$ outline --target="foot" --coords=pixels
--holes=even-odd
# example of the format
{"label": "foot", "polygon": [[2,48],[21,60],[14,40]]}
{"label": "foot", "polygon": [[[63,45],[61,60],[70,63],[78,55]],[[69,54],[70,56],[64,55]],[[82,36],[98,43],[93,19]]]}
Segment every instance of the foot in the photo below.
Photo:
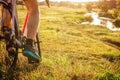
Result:
{"label": "foot", "polygon": [[12,30],[7,26],[3,26],[2,28],[2,32],[4,37],[6,41],[9,41],[10,40],[10,36],[12,32]]}
{"label": "foot", "polygon": [[12,31],[8,26],[2,26],[1,31],[2,29],[2,33],[3,39],[7,42],[6,47],[6,49],[8,52],[10,56],[14,56],[15,54],[15,49],[14,45],[13,40],[10,39],[10,38]]}
{"label": "foot", "polygon": [[26,44],[24,47],[23,54],[24,56],[28,57],[29,62],[38,62],[36,63],[40,62],[40,55],[39,57],[38,52],[35,46]]}

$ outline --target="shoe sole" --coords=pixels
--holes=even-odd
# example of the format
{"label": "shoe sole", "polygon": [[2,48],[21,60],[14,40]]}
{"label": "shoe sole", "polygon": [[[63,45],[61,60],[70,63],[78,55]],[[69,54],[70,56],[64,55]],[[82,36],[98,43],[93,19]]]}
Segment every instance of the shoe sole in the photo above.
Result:
{"label": "shoe sole", "polygon": [[29,51],[23,51],[23,55],[34,60],[38,62],[39,60],[40,62],[40,57],[38,57],[35,55],[33,55],[35,54]]}

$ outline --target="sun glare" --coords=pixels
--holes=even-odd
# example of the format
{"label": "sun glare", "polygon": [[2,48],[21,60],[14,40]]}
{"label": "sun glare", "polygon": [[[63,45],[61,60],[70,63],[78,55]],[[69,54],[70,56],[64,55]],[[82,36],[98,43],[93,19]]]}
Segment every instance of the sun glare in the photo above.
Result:
{"label": "sun glare", "polygon": [[[48,0],[51,1],[55,1],[59,2],[61,1],[65,1],[78,2],[89,2],[100,1],[98,0]],[[38,2],[43,1],[45,0],[38,0]]]}

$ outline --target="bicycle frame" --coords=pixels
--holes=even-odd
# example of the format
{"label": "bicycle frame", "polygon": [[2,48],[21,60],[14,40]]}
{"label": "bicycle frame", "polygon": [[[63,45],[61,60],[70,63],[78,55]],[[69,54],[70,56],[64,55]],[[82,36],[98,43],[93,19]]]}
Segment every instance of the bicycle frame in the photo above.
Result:
{"label": "bicycle frame", "polygon": [[[3,1],[5,0],[0,0],[0,2],[3,2],[1,3],[7,5],[8,8],[9,5],[7,4],[11,4],[11,9],[12,7],[11,11],[9,11],[9,12],[11,16],[12,23],[12,27],[11,40],[12,40],[16,43],[13,44],[16,45],[16,51],[14,57],[14,59],[10,67],[7,72],[7,73],[11,73],[9,72],[13,71],[14,67],[15,68],[18,57],[18,48],[22,48],[23,44],[22,44],[20,30],[18,22],[17,8],[16,5],[16,0],[12,0],[12,2],[9,0],[6,1],[8,2]],[[6,14],[6,10],[8,10],[10,10],[3,7],[2,15],[2,19],[1,24],[2,22],[5,18]]]}
{"label": "bicycle frame", "polygon": [[[12,0],[12,3],[11,0],[8,0],[8,4],[10,3],[12,5],[12,11],[11,11],[12,12],[11,14],[12,14],[12,18],[11,19],[12,20],[12,36],[16,35],[14,34],[15,33],[15,26],[17,28],[18,32],[20,32],[20,28],[19,29],[18,14],[17,14],[16,0]],[[24,26],[23,25],[22,34],[23,34],[23,36],[26,36],[27,25],[26,24],[27,24],[28,16],[29,14],[27,12],[26,18],[24,23]],[[2,12],[3,12],[2,19],[4,19],[4,17],[5,17],[6,13],[5,13],[5,9],[4,8]],[[0,0],[0,1],[3,1],[3,0]],[[21,40],[18,38],[18,40]],[[15,23],[17,23],[15,24]],[[18,35],[20,35],[18,34]],[[16,21],[16,22],[15,21]]]}
{"label": "bicycle frame", "polygon": [[26,36],[27,34],[27,24],[29,16],[29,12],[28,14],[27,12],[26,17],[24,24],[22,31],[23,36]]}
{"label": "bicycle frame", "polygon": [[[12,35],[14,35],[14,30],[15,32],[14,28],[15,24],[14,22],[16,17],[17,18],[17,14],[15,13],[17,13],[16,6],[16,0],[12,0],[12,2],[9,1],[11,0],[7,0],[7,3],[13,5],[11,6],[12,8],[12,12],[11,10],[12,14],[11,12],[12,16]],[[3,12],[2,18],[3,20],[6,14],[5,10],[6,12],[6,9],[4,7],[3,9],[2,13]],[[0,1],[4,1],[5,0],[0,0]],[[18,20],[17,23],[18,24]],[[16,25],[18,26],[20,25]],[[16,15],[15,16],[15,14],[16,14]],[[16,19],[16,20],[17,20],[17,19]]]}

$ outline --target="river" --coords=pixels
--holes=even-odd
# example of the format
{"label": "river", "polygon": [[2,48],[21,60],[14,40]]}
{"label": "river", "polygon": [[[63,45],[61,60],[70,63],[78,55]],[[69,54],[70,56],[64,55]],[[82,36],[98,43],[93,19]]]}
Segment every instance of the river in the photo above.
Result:
{"label": "river", "polygon": [[99,15],[95,12],[90,12],[92,13],[87,13],[83,16],[90,16],[94,19],[93,20],[92,22],[83,22],[80,24],[89,24],[94,25],[103,26],[107,28],[112,31],[120,31],[120,28],[116,28],[114,24],[112,23],[112,19],[104,17],[99,17]]}

